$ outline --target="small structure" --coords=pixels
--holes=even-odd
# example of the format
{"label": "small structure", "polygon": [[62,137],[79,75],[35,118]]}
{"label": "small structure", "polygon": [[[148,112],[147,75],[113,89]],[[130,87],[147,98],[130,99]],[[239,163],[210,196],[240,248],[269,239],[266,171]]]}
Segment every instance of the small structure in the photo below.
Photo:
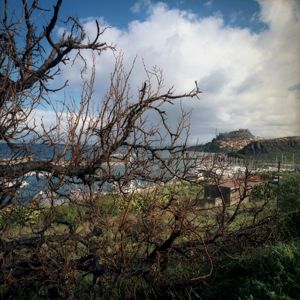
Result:
{"label": "small structure", "polygon": [[209,184],[204,187],[204,200],[200,202],[200,207],[206,209],[223,206],[230,206],[238,203],[242,197],[246,197],[243,199],[248,199],[251,193],[254,186],[261,183],[262,181],[261,177],[257,176],[252,176],[248,178],[245,188],[245,184],[243,181],[233,180],[226,180],[222,181],[218,184]]}
{"label": "small structure", "polygon": [[205,208],[210,208],[222,205],[224,200],[225,205],[229,207],[231,200],[233,196],[237,192],[234,186],[230,186],[227,184],[223,184],[216,185],[218,184],[212,184],[205,186],[204,191],[204,202],[202,206],[205,206]]}
{"label": "small structure", "polygon": [[270,181],[268,182],[276,185],[280,184],[279,183],[280,176],[278,172],[272,172],[272,176]]}

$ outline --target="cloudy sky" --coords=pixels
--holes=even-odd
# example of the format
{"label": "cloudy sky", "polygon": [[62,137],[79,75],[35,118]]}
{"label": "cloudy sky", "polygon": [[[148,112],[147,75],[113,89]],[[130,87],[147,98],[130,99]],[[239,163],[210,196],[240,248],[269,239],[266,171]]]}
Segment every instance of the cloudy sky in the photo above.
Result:
{"label": "cloudy sky", "polygon": [[[148,68],[156,65],[163,69],[166,85],[175,87],[178,92],[192,90],[196,79],[202,92],[200,100],[184,101],[184,108],[192,111],[191,124],[191,143],[208,141],[214,136],[216,129],[220,132],[242,128],[248,128],[256,135],[269,137],[293,135],[300,135],[300,0],[189,0],[160,1],[148,0],[98,1],[94,0],[76,1],[66,0],[62,6],[61,19],[70,14],[77,15],[85,25],[88,34],[92,36],[96,31],[92,20],[96,18],[103,24],[112,27],[103,35],[103,40],[116,45],[118,50],[124,53],[125,65],[129,66],[137,54],[137,61],[132,77],[132,87],[137,90],[145,77],[142,66],[143,60]],[[113,55],[109,52],[96,59],[97,91],[99,97],[105,92],[107,79],[113,65]],[[79,64],[71,68],[65,68],[64,79],[70,80],[72,89],[68,90],[75,95],[79,91],[80,79],[78,75]],[[175,122],[178,106],[168,106],[170,122]]]}

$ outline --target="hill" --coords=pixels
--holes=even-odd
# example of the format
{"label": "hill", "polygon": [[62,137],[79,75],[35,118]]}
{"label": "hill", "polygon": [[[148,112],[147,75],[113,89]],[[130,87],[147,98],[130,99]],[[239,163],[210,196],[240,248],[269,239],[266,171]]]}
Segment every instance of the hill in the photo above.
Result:
{"label": "hill", "polygon": [[190,151],[212,152],[216,153],[221,152],[229,153],[227,152],[237,151],[241,149],[252,141],[255,140],[255,136],[247,129],[241,129],[229,132],[221,133],[215,138],[212,141],[205,144],[188,147]]}
{"label": "hill", "polygon": [[284,155],[289,156],[293,155],[297,157],[300,156],[300,136],[293,136],[291,137],[286,137],[270,139],[266,139],[254,141],[251,142],[242,149],[236,152],[237,155],[248,156],[256,156],[260,157],[267,156],[271,157],[280,155]]}
{"label": "hill", "polygon": [[216,140],[225,141],[236,141],[247,140],[251,140],[255,138],[255,136],[247,129],[240,129],[238,130],[229,132],[221,133],[216,137]]}

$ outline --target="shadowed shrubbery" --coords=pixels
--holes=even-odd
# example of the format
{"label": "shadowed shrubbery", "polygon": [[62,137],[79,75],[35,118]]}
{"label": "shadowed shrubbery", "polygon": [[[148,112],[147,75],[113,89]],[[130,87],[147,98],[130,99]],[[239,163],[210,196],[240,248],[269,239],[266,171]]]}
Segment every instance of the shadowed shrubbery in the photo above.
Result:
{"label": "shadowed shrubbery", "polygon": [[254,250],[249,253],[242,254],[233,258],[226,258],[217,264],[213,275],[203,286],[194,288],[196,293],[200,296],[200,299],[293,299],[298,299],[300,292],[300,240],[287,243],[278,243],[277,245],[260,248]]}

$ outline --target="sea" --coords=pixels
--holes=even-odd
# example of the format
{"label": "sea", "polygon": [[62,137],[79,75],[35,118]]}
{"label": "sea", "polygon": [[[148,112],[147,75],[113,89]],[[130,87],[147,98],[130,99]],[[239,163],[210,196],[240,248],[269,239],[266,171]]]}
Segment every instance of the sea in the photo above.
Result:
{"label": "sea", "polygon": [[[22,179],[22,184],[19,190],[18,202],[27,205],[31,204],[33,200],[38,200],[41,206],[56,205],[69,202],[70,195],[77,195],[83,192],[87,187],[83,185],[81,181],[69,178],[65,178],[64,183],[56,190],[54,194],[50,194],[51,186],[59,185],[58,179],[50,179],[49,175],[45,172],[29,172]],[[27,151],[30,155],[32,161],[49,160],[53,157],[54,153],[62,152],[64,148],[64,145],[51,146],[44,144],[36,144],[28,146]],[[16,159],[24,157],[21,145],[15,144],[13,148],[4,143],[0,143],[0,163],[10,158]],[[104,193],[112,192],[116,190],[116,185],[111,182],[100,182],[96,180],[92,186],[92,190]],[[131,180],[125,188],[129,192],[138,188],[143,188],[151,185],[151,183],[144,180]],[[114,174],[121,176],[124,174],[125,166],[121,163],[114,165]],[[71,158],[70,152],[66,152],[65,156],[62,158],[67,160]],[[17,183],[12,181],[5,184],[12,185]],[[153,169],[153,173],[157,168],[154,164]]]}

